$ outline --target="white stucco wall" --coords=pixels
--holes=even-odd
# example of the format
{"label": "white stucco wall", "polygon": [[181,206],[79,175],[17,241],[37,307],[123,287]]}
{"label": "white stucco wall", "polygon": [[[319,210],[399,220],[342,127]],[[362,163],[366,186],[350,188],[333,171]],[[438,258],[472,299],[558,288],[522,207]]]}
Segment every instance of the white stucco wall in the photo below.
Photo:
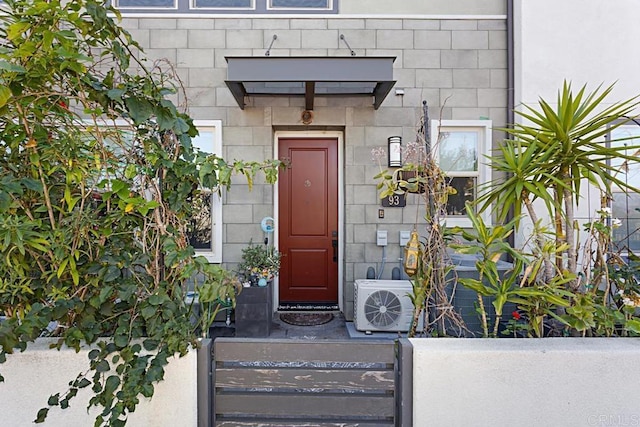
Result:
{"label": "white stucco wall", "polygon": [[632,338],[550,338],[546,339],[412,339],[414,371],[413,384],[413,426],[450,426],[534,427],[547,426],[577,427],[592,426],[640,426],[640,396],[637,392],[640,376],[638,365],[640,358],[640,339]]}
{"label": "white stucco wall", "polygon": [[637,21],[640,14],[640,3],[636,0],[539,0],[531,1],[515,0],[515,70],[516,106],[521,102],[534,103],[540,97],[553,100],[564,79],[571,80],[576,88],[586,83],[593,88],[602,83],[606,86],[617,81],[611,100],[621,100],[640,93],[640,56],[635,53],[635,46],[640,38],[640,27]]}
{"label": "white stucco wall", "polygon": [[[0,426],[31,426],[39,409],[46,406],[48,397],[58,392],[64,393],[69,382],[88,367],[87,349],[76,353],[73,349],[52,350],[48,348],[50,341],[42,339],[30,345],[26,352],[9,355],[6,362],[0,365],[0,370],[6,381],[0,384]],[[154,395],[151,400],[143,398],[136,411],[129,416],[127,427],[155,427],[196,426],[197,422],[197,352],[193,350],[184,357],[171,359],[165,370],[165,380],[156,385]],[[98,410],[94,409],[88,414],[86,408],[91,394],[89,388],[78,391],[78,396],[71,401],[69,408],[62,410],[58,407],[50,409],[45,425],[49,427],[92,426]]]}
{"label": "white stucco wall", "polygon": [[[553,103],[564,80],[571,81],[575,91],[586,84],[589,92],[601,85],[605,87],[615,83],[614,91],[606,98],[608,104],[627,99],[640,94],[640,56],[635,54],[635,44],[640,38],[640,27],[637,22],[640,11],[640,0],[538,0],[532,1],[514,0],[514,67],[515,77],[514,88],[516,110],[524,104],[535,106],[540,98]],[[600,194],[592,187],[583,184],[582,197],[575,217],[583,222],[589,222],[600,207]],[[531,227],[526,227],[517,238],[520,245],[528,238],[527,231]],[[537,212],[545,212],[542,206]],[[584,235],[579,241],[585,242]]]}

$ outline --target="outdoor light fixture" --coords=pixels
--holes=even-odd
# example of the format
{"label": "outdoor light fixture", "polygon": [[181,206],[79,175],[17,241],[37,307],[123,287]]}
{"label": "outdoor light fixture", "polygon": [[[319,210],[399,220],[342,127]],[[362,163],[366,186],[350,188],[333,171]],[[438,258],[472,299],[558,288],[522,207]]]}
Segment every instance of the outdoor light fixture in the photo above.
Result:
{"label": "outdoor light fixture", "polygon": [[388,167],[402,167],[402,159],[401,148],[402,138],[399,136],[393,136],[388,138]]}

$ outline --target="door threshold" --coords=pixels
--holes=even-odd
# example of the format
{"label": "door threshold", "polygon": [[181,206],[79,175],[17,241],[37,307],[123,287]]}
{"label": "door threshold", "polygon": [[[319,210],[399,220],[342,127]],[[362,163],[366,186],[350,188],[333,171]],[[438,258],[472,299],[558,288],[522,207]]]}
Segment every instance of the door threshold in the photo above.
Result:
{"label": "door threshold", "polygon": [[280,303],[278,306],[278,311],[339,311],[339,305],[336,303],[328,303],[306,302],[295,302],[293,303]]}

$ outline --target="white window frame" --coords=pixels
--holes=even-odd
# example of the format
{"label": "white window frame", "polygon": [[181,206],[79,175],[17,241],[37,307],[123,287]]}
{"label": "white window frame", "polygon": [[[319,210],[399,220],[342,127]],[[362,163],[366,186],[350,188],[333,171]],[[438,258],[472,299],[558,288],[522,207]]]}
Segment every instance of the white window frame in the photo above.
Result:
{"label": "white window frame", "polygon": [[[338,13],[338,0],[326,0],[326,7],[280,6],[272,6],[272,0],[250,0],[250,6],[196,6],[197,0],[172,0],[173,6],[134,5],[128,6],[121,6],[119,3],[124,0],[111,0],[111,4],[117,9],[125,13],[165,13],[169,14],[174,13],[180,14],[205,13],[209,12],[214,13],[220,13],[261,14],[276,14],[289,13],[305,15],[306,14],[324,14],[322,13],[334,14]],[[3,4],[0,0],[0,6]]]}
{"label": "white window frame", "polygon": [[[211,213],[212,223],[211,228],[212,232],[211,241],[211,249],[196,249],[196,255],[205,257],[209,263],[222,263],[222,197],[216,193],[212,193],[212,200]],[[222,120],[195,120],[194,125],[200,131],[210,131],[213,135],[213,140],[210,147],[204,147],[193,144],[205,152],[222,156]],[[192,143],[197,140],[193,139]]]}
{"label": "white window frame", "polygon": [[266,9],[276,11],[288,11],[295,10],[293,11],[316,10],[329,11],[333,10],[333,0],[327,0],[327,7],[299,7],[291,6],[287,7],[277,6],[273,6],[272,3],[273,0],[266,0]]}
{"label": "white window frame", "polygon": [[[212,222],[211,228],[212,232],[210,249],[195,249],[196,255],[205,257],[209,263],[222,263],[222,199],[220,195],[214,192],[212,196],[211,216]],[[195,144],[196,139],[192,139],[192,144],[205,152],[222,157],[222,120],[194,120],[195,127],[200,131],[210,131],[213,135],[213,141],[211,141],[209,146],[202,146]],[[104,127],[123,129],[131,128],[131,124],[123,120],[117,120],[112,123],[100,123],[99,126]]]}
{"label": "white window frame", "polygon": [[[436,161],[439,164],[439,135],[443,132],[476,132],[478,135],[477,158],[478,170],[474,173],[466,172],[450,172],[445,170],[446,175],[450,177],[476,177],[475,200],[480,194],[479,188],[490,180],[491,173],[490,167],[485,160],[485,156],[490,154],[492,121],[490,120],[431,120],[430,139]],[[470,219],[466,216],[450,216],[446,215],[445,220],[447,226],[459,226],[464,228],[468,228],[472,226]],[[491,225],[491,209],[487,209],[480,215],[487,225]]]}
{"label": "white window frame", "polygon": [[247,11],[251,11],[256,9],[256,0],[250,0],[251,5],[248,7],[221,6],[220,7],[202,6],[197,6],[196,3],[199,0],[189,0],[189,8],[192,10],[220,10]]}
{"label": "white window frame", "polygon": [[120,6],[120,0],[113,0],[113,4],[116,9],[124,11],[131,10],[176,10],[178,9],[178,0],[173,0],[173,7],[169,6]]}

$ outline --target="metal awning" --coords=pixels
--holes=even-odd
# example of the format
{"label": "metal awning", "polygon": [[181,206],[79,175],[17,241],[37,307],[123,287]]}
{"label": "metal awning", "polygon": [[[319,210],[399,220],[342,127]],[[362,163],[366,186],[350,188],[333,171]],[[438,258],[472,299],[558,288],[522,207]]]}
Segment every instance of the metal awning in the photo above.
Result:
{"label": "metal awning", "polygon": [[304,96],[306,110],[313,110],[314,96],[373,96],[373,106],[377,110],[395,83],[393,79],[393,63],[396,57],[227,57],[228,71],[226,83],[241,109],[245,107],[245,96]]}

